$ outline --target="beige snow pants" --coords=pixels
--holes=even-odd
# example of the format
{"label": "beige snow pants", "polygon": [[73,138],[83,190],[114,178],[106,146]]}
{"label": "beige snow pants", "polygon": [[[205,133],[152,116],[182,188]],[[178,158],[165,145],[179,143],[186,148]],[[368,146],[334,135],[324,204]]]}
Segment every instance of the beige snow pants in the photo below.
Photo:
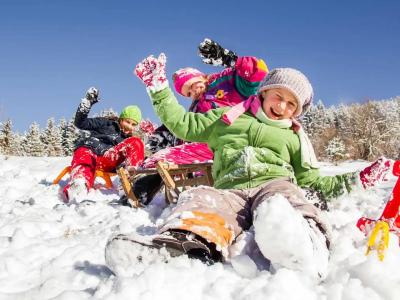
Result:
{"label": "beige snow pants", "polygon": [[177,203],[159,230],[160,233],[170,229],[176,229],[190,231],[202,237],[208,241],[215,244],[217,249],[223,254],[227,253],[227,249],[242,232],[249,229],[252,224],[253,214],[260,203],[268,199],[275,194],[280,194],[284,196],[294,208],[300,212],[307,219],[315,220],[313,222],[309,222],[312,228],[319,231],[324,234],[329,247],[330,232],[330,228],[328,223],[321,214],[320,210],[312,204],[308,203],[299,187],[290,182],[288,178],[279,178],[267,182],[255,188],[245,189],[233,189],[223,190],[205,186],[197,187],[181,193]]}

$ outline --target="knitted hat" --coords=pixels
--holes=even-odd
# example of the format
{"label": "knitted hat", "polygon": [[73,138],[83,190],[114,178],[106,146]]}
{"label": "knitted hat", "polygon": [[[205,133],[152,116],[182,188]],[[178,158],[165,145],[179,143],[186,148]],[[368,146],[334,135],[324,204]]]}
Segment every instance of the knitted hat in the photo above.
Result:
{"label": "knitted hat", "polygon": [[299,71],[295,69],[289,68],[278,68],[271,70],[268,74],[260,84],[258,90],[258,94],[261,94],[261,92],[269,89],[278,88],[283,88],[288,90],[294,95],[298,102],[298,107],[295,113],[295,116],[298,116],[306,112],[309,108],[312,102],[313,96],[313,89],[310,82],[304,74]]}
{"label": "knitted hat", "polygon": [[186,97],[188,96],[188,93],[190,86],[196,82],[202,81],[205,77],[205,74],[196,69],[187,67],[189,68],[183,68],[176,71],[173,75],[173,80],[176,91],[180,94]]}
{"label": "knitted hat", "polygon": [[130,106],[125,107],[120,114],[119,118],[122,119],[129,119],[133,120],[138,123],[140,122],[142,117],[141,115],[141,111],[138,106],[134,105],[130,105]]}

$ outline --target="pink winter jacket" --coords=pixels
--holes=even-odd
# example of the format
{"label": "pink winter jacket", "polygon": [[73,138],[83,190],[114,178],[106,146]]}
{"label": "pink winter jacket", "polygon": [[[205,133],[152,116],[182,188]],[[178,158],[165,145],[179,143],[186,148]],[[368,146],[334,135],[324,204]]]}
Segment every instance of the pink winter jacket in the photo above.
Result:
{"label": "pink winter jacket", "polygon": [[227,106],[232,106],[247,99],[250,96],[255,94],[259,84],[269,71],[264,61],[255,57],[239,57],[234,68],[227,68],[219,73],[208,75],[208,85],[207,90],[200,100],[194,101],[189,111],[204,113],[211,109]]}

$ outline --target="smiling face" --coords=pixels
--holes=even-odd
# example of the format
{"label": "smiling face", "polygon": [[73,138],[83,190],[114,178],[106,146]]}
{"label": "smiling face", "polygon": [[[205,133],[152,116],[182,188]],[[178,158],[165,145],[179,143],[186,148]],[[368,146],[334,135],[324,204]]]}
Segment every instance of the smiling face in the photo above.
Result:
{"label": "smiling face", "polygon": [[206,89],[206,85],[204,80],[200,81],[198,81],[192,84],[189,88],[187,93],[187,97],[189,97],[193,100],[197,100],[205,93]]}
{"label": "smiling face", "polygon": [[123,118],[125,119],[119,119],[119,123],[121,131],[125,134],[131,136],[133,133],[135,129],[135,128],[138,124],[137,122],[131,119]]}
{"label": "smiling face", "polygon": [[278,120],[289,119],[295,116],[296,111],[298,106],[298,103],[294,95],[289,91],[285,89],[281,88],[277,88],[273,89],[270,89],[260,92],[263,99],[262,104],[262,108],[267,117],[273,120]]}

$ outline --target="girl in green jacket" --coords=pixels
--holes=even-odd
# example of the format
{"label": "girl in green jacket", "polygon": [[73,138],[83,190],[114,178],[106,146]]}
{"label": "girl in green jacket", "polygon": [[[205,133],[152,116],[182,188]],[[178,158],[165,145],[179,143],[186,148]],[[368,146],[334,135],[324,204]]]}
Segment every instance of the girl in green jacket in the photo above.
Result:
{"label": "girl in green jacket", "polygon": [[165,247],[172,256],[183,254],[200,259],[208,263],[229,259],[229,248],[242,232],[254,226],[255,240],[261,252],[271,263],[274,268],[286,267],[303,272],[313,278],[325,278],[328,263],[330,236],[330,226],[319,209],[307,201],[300,187],[310,187],[319,191],[327,197],[335,197],[351,190],[358,180],[366,187],[378,183],[390,169],[392,161],[382,158],[362,171],[333,176],[320,176],[313,149],[309,140],[296,119],[310,106],[313,96],[313,89],[306,76],[299,71],[289,68],[274,69],[265,78],[258,88],[258,94],[233,107],[214,109],[205,114],[187,112],[180,106],[168,85],[165,69],[166,57],[162,54],[157,58],[150,56],[137,65],[136,74],[145,83],[155,110],[163,123],[179,138],[189,141],[206,142],[214,153],[213,175],[214,187],[200,186],[181,193],[176,205],[160,227],[157,235],[142,239],[135,236],[118,235],[111,238],[107,247],[106,258],[110,266],[118,271],[120,255],[111,249],[126,249],[120,244],[135,245],[129,255],[140,257],[143,246],[156,250]]}

